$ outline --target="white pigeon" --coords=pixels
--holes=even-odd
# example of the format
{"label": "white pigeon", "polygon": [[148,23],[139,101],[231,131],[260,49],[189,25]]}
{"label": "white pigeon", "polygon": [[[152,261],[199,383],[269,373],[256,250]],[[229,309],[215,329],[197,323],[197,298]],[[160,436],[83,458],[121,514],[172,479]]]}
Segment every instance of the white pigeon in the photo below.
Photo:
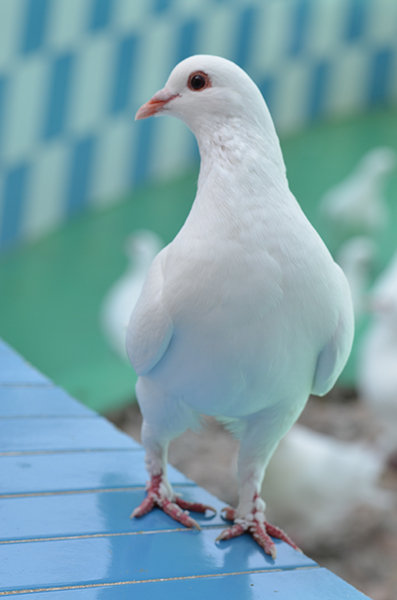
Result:
{"label": "white pigeon", "polygon": [[373,320],[368,329],[362,343],[358,368],[358,384],[360,395],[370,408],[382,429],[380,439],[381,446],[385,452],[391,452],[397,449],[397,252],[386,270],[379,278],[374,288],[372,295]]}
{"label": "white pigeon", "polygon": [[390,147],[376,147],[365,154],[355,169],[341,182],[329,190],[323,197],[320,204],[320,209],[329,226],[333,228],[338,237],[348,237],[352,235],[376,233],[384,228],[387,223],[388,213],[384,191],[385,178],[396,165],[396,152]]}
{"label": "white pigeon", "polygon": [[154,258],[164,245],[162,241],[155,232],[148,230],[139,230],[128,236],[125,245],[125,251],[129,261],[126,271],[112,286],[106,295],[101,306],[100,317],[101,327],[110,346],[121,358],[128,360],[125,345],[126,332],[132,308],[136,303],[140,294],[150,266]]}
{"label": "white pigeon", "polygon": [[379,510],[390,508],[390,495],[378,485],[384,466],[383,454],[361,443],[343,441],[311,430],[301,425],[295,425],[279,444],[268,466],[263,486],[263,492],[267,498],[269,513],[272,519],[281,520],[286,523],[296,537],[309,543],[317,543],[340,534],[341,528],[346,529],[347,524],[359,507],[367,506]]}
{"label": "white pigeon", "polygon": [[322,395],[331,389],[346,362],[352,343],[354,318],[348,282],[290,191],[277,134],[263,97],[249,76],[235,64],[217,56],[197,55],[184,60],[173,69],[164,88],[138,110],[136,120],[165,113],[182,119],[197,137],[201,159],[197,193],[189,215],[175,239],[158,254],[152,264],[141,295],[133,311],[127,332],[127,353],[138,376],[136,391],[143,418],[142,441],[146,451],[146,464],[151,478],[145,499],[131,516],[142,516],[156,505],[187,527],[198,525],[184,510],[205,511],[206,506],[189,503],[175,495],[169,483],[166,470],[168,444],[173,438],[199,422],[202,413],[227,421],[240,438],[238,465],[239,502],[236,509],[226,508],[226,518],[235,521],[217,539],[229,539],[248,531],[269,555],[276,557],[273,535],[295,546],[282,530],[266,522],[264,501],[259,496],[265,469],[279,441],[298,418],[310,393]]}
{"label": "white pigeon", "polygon": [[368,304],[368,298],[367,296],[370,284],[371,272],[374,265],[376,253],[376,245],[370,237],[366,236],[356,236],[343,243],[336,256],[336,260],[343,270],[346,276],[350,286],[356,322],[367,312]]}

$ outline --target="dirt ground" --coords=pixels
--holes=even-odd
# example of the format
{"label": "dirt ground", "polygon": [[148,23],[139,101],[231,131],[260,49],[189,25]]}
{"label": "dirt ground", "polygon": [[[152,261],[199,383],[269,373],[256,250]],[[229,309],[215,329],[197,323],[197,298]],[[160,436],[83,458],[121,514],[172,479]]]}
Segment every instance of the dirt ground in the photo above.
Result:
{"label": "dirt ground", "polygon": [[[362,591],[374,600],[397,600],[397,469],[390,465],[385,467],[380,485],[391,492],[392,508],[380,510],[361,509],[337,530],[337,535],[314,541],[310,538],[294,539],[308,555]],[[198,433],[188,431],[171,443],[169,455],[170,463],[201,486],[228,504],[236,505],[237,489],[235,477],[235,460],[239,443],[215,421],[208,420],[204,429]],[[310,399],[299,422],[315,430],[348,441],[361,440],[374,444],[378,431],[373,417],[356,397],[354,391],[338,388],[322,399]],[[118,426],[140,442],[141,416],[137,404],[131,404],[127,408],[107,416]]]}

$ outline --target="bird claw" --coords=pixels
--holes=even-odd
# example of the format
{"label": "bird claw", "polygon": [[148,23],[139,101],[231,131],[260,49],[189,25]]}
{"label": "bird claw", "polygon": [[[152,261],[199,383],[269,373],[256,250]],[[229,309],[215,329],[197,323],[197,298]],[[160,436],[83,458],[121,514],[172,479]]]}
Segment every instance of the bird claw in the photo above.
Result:
{"label": "bird claw", "polygon": [[147,487],[147,495],[140,505],[134,509],[129,518],[138,518],[148,513],[156,506],[162,510],[176,521],[187,527],[192,528],[201,529],[199,524],[186,512],[189,510],[204,514],[207,510],[216,511],[213,507],[205,505],[201,503],[188,501],[177,496],[172,500],[169,499],[161,488],[163,476],[164,475],[160,474],[152,477]]}
{"label": "bird claw", "polygon": [[224,529],[216,539],[216,541],[228,540],[241,535],[244,533],[249,533],[264,551],[274,559],[276,558],[276,547],[270,536],[282,540],[296,550],[301,551],[298,547],[283,530],[265,521],[263,513],[256,511],[251,519],[236,521],[236,511],[230,507],[226,507],[221,510],[223,518],[230,521],[235,521],[233,525]]}

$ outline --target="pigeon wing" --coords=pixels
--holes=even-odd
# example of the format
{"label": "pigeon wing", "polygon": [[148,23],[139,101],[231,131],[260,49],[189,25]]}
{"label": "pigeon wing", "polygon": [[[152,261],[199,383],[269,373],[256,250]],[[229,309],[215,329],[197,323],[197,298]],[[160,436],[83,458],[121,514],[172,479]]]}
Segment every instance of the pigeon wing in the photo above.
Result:
{"label": "pigeon wing", "polygon": [[127,354],[135,370],[138,375],[145,375],[152,370],[165,354],[172,338],[174,329],[172,321],[165,308],[162,298],[163,285],[164,281],[162,267],[163,250],[155,258],[151,266],[137,302],[134,308],[127,328],[126,345]]}

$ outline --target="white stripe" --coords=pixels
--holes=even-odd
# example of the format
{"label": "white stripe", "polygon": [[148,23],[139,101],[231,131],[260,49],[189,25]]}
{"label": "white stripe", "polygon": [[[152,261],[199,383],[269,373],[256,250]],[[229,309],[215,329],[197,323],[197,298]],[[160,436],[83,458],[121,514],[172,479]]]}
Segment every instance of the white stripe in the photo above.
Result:
{"label": "white stripe", "polygon": [[131,158],[131,135],[134,125],[133,118],[123,118],[111,121],[101,134],[96,146],[96,157],[93,182],[93,203],[100,206],[109,204],[119,199],[119,196],[125,192],[128,186],[128,172],[132,169]]}
{"label": "white stripe", "polygon": [[110,98],[110,83],[112,79],[112,68],[114,64],[114,46],[112,38],[108,35],[102,35],[90,39],[88,44],[82,47],[78,56],[72,83],[71,96],[71,101],[69,109],[71,130],[76,133],[81,134],[100,126],[107,112]]}
{"label": "white stripe", "polygon": [[328,100],[331,114],[343,114],[352,113],[363,106],[366,100],[365,93],[368,79],[369,67],[369,60],[373,53],[371,49],[364,46],[357,46],[351,46],[341,47],[339,51],[335,56],[330,73],[329,94]]}
{"label": "white stripe", "polygon": [[234,37],[238,27],[240,11],[233,10],[227,5],[212,6],[212,10],[207,12],[201,16],[203,21],[200,31],[200,36],[198,42],[198,53],[219,55],[227,58],[231,58],[235,43]]}
{"label": "white stripe", "polygon": [[329,58],[334,55],[344,42],[341,39],[341,33],[346,26],[346,12],[349,7],[349,3],[344,0],[323,0],[320,2],[311,2],[312,19],[310,30],[307,41],[308,52],[310,56],[317,56]]}
{"label": "white stripe", "polygon": [[58,51],[64,51],[69,50],[76,51],[76,47],[87,33],[87,27],[90,7],[91,3],[84,0],[51,0],[51,9],[49,17],[48,30],[48,42],[51,47]]}
{"label": "white stripe", "polygon": [[369,4],[368,32],[368,36],[371,41],[376,42],[382,45],[389,44],[397,48],[397,32],[396,28],[397,18],[397,2],[394,0],[377,0]]}
{"label": "white stripe", "polygon": [[177,28],[172,26],[172,21],[164,17],[163,19],[154,21],[149,29],[147,29],[142,37],[139,49],[139,59],[137,62],[136,72],[132,75],[139,84],[136,88],[137,90],[136,96],[137,106],[148,100],[154,93],[164,86],[168,77],[170,70],[174,65],[175,49],[177,34]]}
{"label": "white stripe", "polygon": [[24,159],[29,154],[34,152],[40,136],[40,129],[44,107],[45,80],[47,72],[46,65],[42,57],[35,55],[34,57],[24,60],[15,65],[14,72],[10,82],[10,93],[7,108],[7,118],[4,124],[4,159],[8,162],[13,162]]}
{"label": "white stripe", "polygon": [[179,174],[193,165],[193,158],[192,154],[193,142],[193,135],[188,129],[186,125],[177,119],[169,116],[158,117],[156,142],[153,147],[152,166],[151,174],[153,177],[168,178]]}
{"label": "white stripe", "polygon": [[47,144],[38,154],[33,165],[28,197],[23,220],[23,231],[22,236],[36,237],[60,224],[64,218],[62,201],[66,182],[67,148],[65,144],[60,142],[56,142],[51,144]]}
{"label": "white stripe", "polygon": [[266,73],[271,71],[282,77],[281,64],[285,55],[288,42],[287,36],[291,11],[291,4],[288,2],[281,2],[278,0],[271,0],[268,2],[264,3],[263,10],[259,12],[257,28],[263,33],[257,36],[258,43],[255,55],[252,60],[252,67],[255,72],[260,73]]}
{"label": "white stripe", "polygon": [[306,60],[295,60],[294,62],[286,63],[280,65],[279,75],[275,84],[275,92],[273,106],[273,117],[277,127],[278,132],[284,133],[294,131],[303,125],[307,118],[307,111],[310,70],[311,68]]}
{"label": "white stripe", "polygon": [[22,33],[22,28],[24,24],[22,17],[24,13],[25,2],[21,0],[0,0],[0,71],[4,69],[9,69],[12,65],[12,60],[17,54],[19,50],[17,45],[21,43]]}
{"label": "white stripe", "polygon": [[121,31],[130,31],[144,28],[145,29],[150,27],[150,9],[148,9],[148,2],[140,1],[122,0],[118,0],[115,5],[115,11],[113,23],[116,28]]}

